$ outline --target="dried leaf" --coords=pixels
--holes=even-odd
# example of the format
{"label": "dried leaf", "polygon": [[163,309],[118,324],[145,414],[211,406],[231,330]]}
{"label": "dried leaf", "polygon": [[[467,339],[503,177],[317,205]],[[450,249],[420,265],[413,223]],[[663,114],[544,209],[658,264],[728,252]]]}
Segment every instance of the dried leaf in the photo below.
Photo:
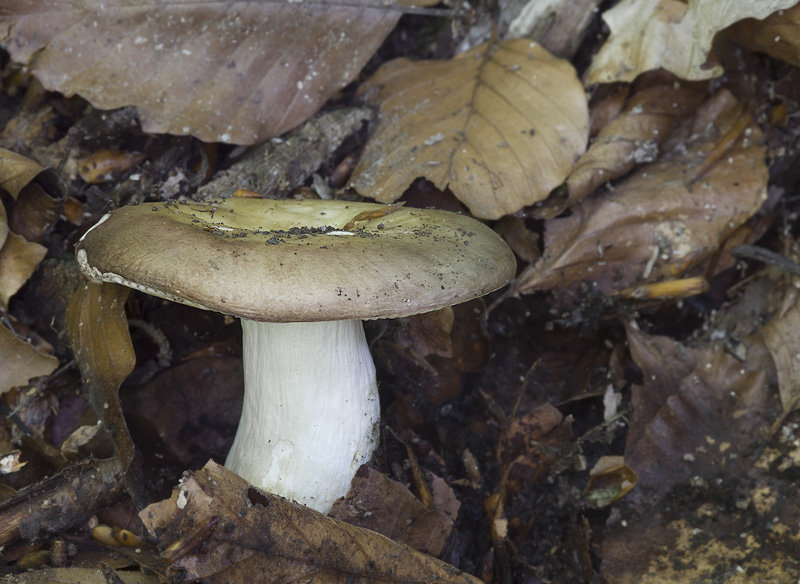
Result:
{"label": "dried leaf", "polygon": [[13,232],[9,232],[4,244],[0,248],[0,307],[7,308],[10,299],[27,281],[33,273],[39,263],[46,255],[47,249],[40,244],[30,242]]}
{"label": "dried leaf", "polygon": [[715,0],[653,0],[624,0],[602,15],[611,31],[611,36],[595,57],[585,76],[586,84],[631,81],[643,72],[663,68],[683,79],[701,80],[719,76],[723,71],[720,65],[707,66],[707,62],[714,37],[719,31],[744,18],[764,18],[773,12],[793,6],[797,0],[730,0],[723,2]]}
{"label": "dried leaf", "polygon": [[[768,378],[772,373],[771,360],[759,338],[744,341],[748,347],[746,362],[742,362],[727,352],[721,342],[698,348],[687,347],[666,337],[645,335],[630,322],[627,328],[631,356],[642,371],[643,386],[634,386],[632,398],[634,408],[625,450],[625,459],[638,475],[646,497],[666,493],[673,485],[697,476],[708,480],[720,476],[735,476],[748,461],[740,461],[730,454],[746,452],[763,438],[765,429],[777,413]],[[632,495],[638,497],[638,488]]]}
{"label": "dried leaf", "polygon": [[545,404],[521,416],[513,417],[501,438],[498,448],[497,457],[503,471],[503,488],[510,492],[519,492],[524,486],[529,485],[542,478],[557,459],[561,448],[572,439],[572,428],[570,420],[564,422],[563,415],[553,405]]}
{"label": "dried leaf", "polygon": [[41,174],[48,170],[40,164],[26,157],[6,149],[0,149],[0,188],[6,191],[16,200],[25,187],[37,178]]}
{"label": "dried leaf", "polygon": [[[377,532],[391,539],[408,545],[417,550],[435,557],[440,557],[451,534],[460,504],[455,500],[456,513],[453,517],[437,507],[428,508],[403,484],[388,477],[382,473],[365,466],[361,468],[355,477],[347,496],[335,503],[330,513],[332,517],[345,521],[350,524]],[[451,490],[445,486],[450,497],[455,499]]]}
{"label": "dried leaf", "polygon": [[123,306],[131,289],[112,283],[97,283],[86,281],[74,293],[67,309],[67,336],[78,363],[84,383],[88,389],[88,398],[97,417],[101,420],[112,439],[123,469],[128,469],[135,457],[134,446],[127,429],[118,394],[119,387],[135,366],[135,357]]}
{"label": "dried leaf", "polygon": [[605,507],[619,500],[632,490],[638,484],[638,478],[633,470],[625,464],[624,457],[616,456],[603,456],[595,465],[590,472],[590,477],[584,492],[584,497],[599,507]]}
{"label": "dried leaf", "polygon": [[0,395],[12,388],[25,385],[32,378],[48,375],[54,371],[58,365],[58,359],[51,355],[44,354],[12,333],[9,329],[4,326],[0,325],[0,364]]}
{"label": "dried leaf", "polygon": [[643,166],[610,191],[572,207],[570,217],[548,221],[545,226],[545,249],[541,260],[525,269],[513,286],[513,293],[572,286],[589,280],[593,291],[607,294],[648,283],[681,276],[714,253],[725,238],[759,209],[765,198],[768,175],[759,130],[753,126],[695,183],[688,182],[693,170],[713,148],[725,130],[733,124],[741,110],[731,95],[723,90],[701,107],[693,119],[686,120],[667,147],[667,152],[655,162]]}
{"label": "dried leaf", "polygon": [[800,539],[797,524],[800,514],[795,503],[797,487],[773,471],[762,473],[753,466],[752,454],[763,449],[765,431],[779,410],[769,380],[774,373],[769,354],[757,336],[746,340],[748,357],[743,362],[728,353],[720,342],[692,348],[665,337],[647,336],[630,323],[627,329],[631,355],[641,370],[643,385],[633,387],[634,411],[624,459],[639,476],[639,486],[616,504],[603,545],[602,571],[607,581],[627,584],[712,581],[719,573],[720,566],[732,566],[725,582],[780,582],[793,580],[797,573],[791,559]]}
{"label": "dried leaf", "polygon": [[27,281],[46,254],[47,249],[37,242],[42,241],[57,220],[62,204],[61,186],[56,175],[52,171],[25,157],[4,149],[0,149],[0,188],[9,193],[15,201],[7,217],[4,205],[0,204],[0,307],[6,308],[10,299]]}
{"label": "dried leaf", "polygon": [[124,0],[70,0],[53,4],[48,0],[8,0],[0,12],[0,30],[7,32],[3,39],[14,60],[26,64],[47,89],[83,96],[101,110],[137,105],[145,132],[193,135],[205,141],[253,144],[287,131],[311,116],[333,93],[351,81],[394,26],[400,14],[377,0],[356,0],[345,5],[335,0],[315,2],[196,1],[138,5]]}
{"label": "dried leaf", "polygon": [[800,302],[796,300],[787,311],[776,314],[768,324],[761,330],[765,344],[775,360],[781,400],[785,416],[800,407]]}
{"label": "dried leaf", "polygon": [[412,62],[401,58],[384,65],[360,91],[380,106],[380,116],[375,130],[354,173],[352,184],[362,194],[385,203],[396,201],[416,177],[425,177],[441,189],[449,187],[477,218],[496,218],[541,200],[569,174],[576,158],[584,151],[588,134],[588,116],[586,95],[569,62],[554,57],[539,45],[524,39],[517,39],[492,47],[484,44],[447,61]]}
{"label": "dried leaf", "polygon": [[585,154],[580,157],[573,171],[567,179],[568,197],[555,199],[548,198],[535,208],[535,216],[549,219],[560,214],[564,209],[581,201],[603,184],[625,175],[637,165],[653,161],[658,157],[661,147],[679,123],[694,112],[706,96],[704,87],[697,84],[678,83],[673,76],[661,72],[647,76],[639,81],[618,117],[601,130]]}
{"label": "dried leaf", "polygon": [[800,4],[784,10],[780,10],[763,19],[749,18],[736,23],[728,30],[728,34],[737,42],[752,51],[765,53],[775,58],[783,60],[795,66],[800,66]]}
{"label": "dried leaf", "polygon": [[173,492],[171,499],[151,505],[141,512],[140,516],[148,531],[166,546],[164,557],[172,562],[167,574],[190,581],[201,578],[208,583],[231,581],[269,583],[314,580],[319,582],[365,584],[369,582],[469,583],[480,584],[478,580],[448,565],[370,531],[341,522],[257,489],[230,471],[210,461],[201,471],[190,473]]}

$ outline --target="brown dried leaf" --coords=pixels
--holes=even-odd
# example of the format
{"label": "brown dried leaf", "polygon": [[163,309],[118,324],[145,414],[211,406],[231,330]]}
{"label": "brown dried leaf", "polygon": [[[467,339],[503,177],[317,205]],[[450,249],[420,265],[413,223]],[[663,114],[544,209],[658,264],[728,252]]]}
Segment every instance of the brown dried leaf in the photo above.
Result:
{"label": "brown dried leaf", "polygon": [[513,417],[501,438],[498,446],[497,457],[503,471],[503,486],[507,491],[516,492],[542,478],[557,459],[561,448],[572,439],[572,428],[570,420],[564,422],[563,416],[558,409],[549,404],[545,404],[521,416]]}
{"label": "brown dried leaf", "polygon": [[124,308],[130,289],[113,283],[97,283],[85,281],[74,293],[67,309],[66,326],[69,343],[76,357],[84,383],[88,389],[89,401],[97,417],[101,420],[112,439],[123,469],[128,469],[134,458],[134,445],[128,432],[118,395],[118,388],[135,366],[135,358]]}
{"label": "brown dried leaf", "polygon": [[675,484],[697,476],[706,479],[719,476],[735,476],[749,460],[740,461],[730,454],[745,452],[763,439],[765,429],[778,412],[768,380],[774,368],[762,341],[755,337],[747,341],[747,358],[743,363],[727,352],[721,342],[693,349],[663,336],[647,336],[630,322],[627,327],[628,341],[632,357],[642,371],[643,386],[634,386],[632,397],[634,412],[631,418],[624,459],[636,472],[648,496],[665,493]]}
{"label": "brown dried leaf", "polygon": [[4,149],[0,149],[0,188],[9,193],[14,200],[7,217],[5,207],[0,202],[0,306],[6,309],[9,300],[27,281],[47,252],[46,248],[38,244],[47,234],[58,218],[62,202],[61,185],[53,172],[28,158]]}
{"label": "brown dried leaf", "polygon": [[677,83],[673,76],[659,72],[640,79],[619,115],[600,131],[585,154],[578,160],[574,169],[567,179],[568,198],[548,199],[536,206],[535,213],[537,217],[550,218],[557,216],[566,208],[581,201],[603,184],[625,175],[637,165],[655,160],[663,143],[670,137],[674,128],[689,115],[694,112],[706,96],[704,84]]}
{"label": "brown dried leaf", "polygon": [[728,29],[728,34],[737,42],[752,51],[762,52],[796,66],[800,66],[800,4],[793,7],[775,12],[766,18],[760,20],[749,18],[738,22]]}
{"label": "brown dried leaf", "polygon": [[435,506],[431,508],[426,507],[406,486],[373,469],[363,466],[354,478],[350,490],[345,498],[336,502],[330,512],[331,517],[345,521],[350,524],[377,532],[395,541],[406,544],[417,550],[435,557],[440,557],[451,534],[459,505],[449,487],[441,485],[442,480],[438,477],[437,487],[454,500],[456,512],[453,516]]}
{"label": "brown dried leaf", "polygon": [[724,2],[713,0],[623,0],[602,15],[611,31],[611,36],[595,57],[585,76],[585,84],[631,81],[645,71],[662,68],[683,79],[701,80],[722,75],[722,67],[717,64],[707,65],[715,34],[738,20],[750,17],[761,19],[776,11],[793,6],[798,0],[728,0]]}
{"label": "brown dried leaf", "polygon": [[[42,165],[26,157],[6,149],[0,148],[0,188],[6,191],[16,200],[25,187],[29,185],[33,180],[47,169]],[[0,18],[0,25],[2,21]]]}
{"label": "brown dried leaf", "polygon": [[727,353],[720,342],[692,348],[665,337],[648,336],[629,323],[627,329],[631,355],[642,372],[643,385],[633,387],[634,410],[624,459],[639,475],[639,486],[617,504],[603,544],[603,574],[608,581],[628,584],[711,581],[718,575],[720,566],[734,566],[725,582],[789,582],[797,576],[796,567],[790,560],[800,540],[797,524],[799,513],[795,503],[797,487],[773,471],[762,473],[753,466],[752,454],[762,449],[766,430],[779,411],[770,379],[774,374],[772,360],[758,336],[745,340],[747,357],[743,362]]}
{"label": "brown dried leaf", "polygon": [[13,59],[27,65],[47,89],[83,96],[101,110],[137,105],[145,132],[193,135],[205,141],[253,144],[287,131],[311,116],[331,95],[354,78],[395,24],[401,12],[384,6],[380,0],[300,2],[212,1],[168,2],[142,5],[123,0],[70,0],[54,4],[47,0],[8,0],[0,11],[0,32]]}
{"label": "brown dried leaf", "polygon": [[0,395],[12,388],[24,385],[32,378],[48,375],[54,371],[58,365],[58,359],[50,355],[44,354],[12,333],[6,326],[0,326],[0,364]]}
{"label": "brown dried leaf", "polygon": [[415,178],[423,176],[442,189],[448,186],[476,217],[498,218],[541,200],[569,174],[576,158],[584,151],[588,134],[588,116],[586,95],[570,63],[554,57],[539,45],[523,38],[505,42],[493,48],[485,44],[461,54],[449,61],[412,62],[406,59],[398,59],[385,65],[359,91],[381,107],[377,126],[354,172],[352,184],[361,194],[388,203],[398,199]]}
{"label": "brown dried leaf", "polygon": [[27,281],[33,273],[39,263],[46,255],[47,249],[40,244],[30,242],[13,232],[9,232],[4,243],[0,249],[0,307],[7,308],[10,299]]}
{"label": "brown dried leaf", "polygon": [[191,473],[173,493],[171,499],[151,505],[139,514],[146,528],[166,546],[164,558],[172,562],[167,575],[179,575],[188,581],[202,578],[206,582],[244,582],[277,583],[312,580],[329,583],[407,582],[474,583],[480,581],[448,565],[370,531],[341,522],[257,489],[230,471],[210,461],[201,471]]}
{"label": "brown dried leaf", "polygon": [[541,259],[524,270],[513,286],[512,292],[516,294],[557,287],[567,287],[589,280],[593,291],[609,294],[646,283],[681,276],[714,253],[725,238],[759,209],[765,198],[768,175],[758,127],[750,126],[729,150],[695,182],[691,182],[692,174],[741,113],[740,106],[730,94],[723,90],[700,107],[694,118],[686,121],[657,161],[642,167],[610,191],[572,207],[570,217],[550,220],[545,226],[545,249]]}
{"label": "brown dried leaf", "polygon": [[781,400],[785,416],[800,407],[800,302],[796,297],[794,302],[787,311],[779,311],[761,331],[765,344],[775,360]]}

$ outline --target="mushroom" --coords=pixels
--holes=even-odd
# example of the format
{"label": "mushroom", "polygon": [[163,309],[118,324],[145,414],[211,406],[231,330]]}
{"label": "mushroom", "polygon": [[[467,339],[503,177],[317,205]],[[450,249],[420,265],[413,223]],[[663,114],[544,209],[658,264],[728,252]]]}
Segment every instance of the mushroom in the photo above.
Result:
{"label": "mushroom", "polygon": [[76,253],[81,272],[94,281],[113,282],[172,301],[241,318],[245,393],[240,424],[225,466],[256,486],[326,513],[336,499],[346,495],[356,470],[371,458],[379,436],[379,404],[375,370],[363,330],[361,320],[410,316],[480,297],[506,284],[515,274],[514,254],[495,232],[472,218],[448,212],[342,201],[227,199],[214,202],[157,203],[120,208],[102,217],[79,241]]}

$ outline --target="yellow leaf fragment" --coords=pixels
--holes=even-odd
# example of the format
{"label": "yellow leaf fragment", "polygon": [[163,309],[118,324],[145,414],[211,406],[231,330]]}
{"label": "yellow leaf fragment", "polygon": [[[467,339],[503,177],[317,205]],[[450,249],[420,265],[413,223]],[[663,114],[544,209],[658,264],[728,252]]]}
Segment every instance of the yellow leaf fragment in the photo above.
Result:
{"label": "yellow leaf fragment", "polygon": [[412,62],[406,59],[398,59],[383,66],[360,91],[381,108],[377,126],[354,172],[352,185],[362,194],[388,204],[398,198],[415,178],[425,177],[441,189],[449,187],[477,218],[498,218],[541,200],[570,174],[576,158],[585,150],[588,134],[588,107],[584,91],[571,64],[550,54],[538,44],[525,39],[516,39],[493,46],[484,44],[447,61]]}
{"label": "yellow leaf fragment", "polygon": [[602,15],[611,31],[610,37],[595,57],[585,76],[586,84],[631,81],[645,71],[662,68],[673,73],[683,79],[696,80],[708,79],[722,75],[722,67],[718,65],[709,66],[707,62],[716,33],[734,23],[745,18],[762,19],[774,12],[793,6],[798,0],[728,0],[724,2],[717,0],[624,0]]}
{"label": "yellow leaf fragment", "polygon": [[342,229],[346,231],[352,229],[357,222],[366,221],[382,218],[392,213],[403,206],[406,202],[402,202],[397,204],[391,204],[374,211],[365,211],[358,214],[349,221]]}

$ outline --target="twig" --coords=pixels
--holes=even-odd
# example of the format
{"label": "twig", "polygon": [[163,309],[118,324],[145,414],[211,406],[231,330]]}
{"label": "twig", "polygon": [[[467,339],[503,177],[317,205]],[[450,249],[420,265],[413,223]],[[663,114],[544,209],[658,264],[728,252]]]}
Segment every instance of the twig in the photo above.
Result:
{"label": "twig", "polygon": [[58,533],[83,521],[99,510],[122,500],[125,495],[124,474],[116,458],[101,460],[83,460],[69,466],[57,474],[27,488],[0,502],[0,549],[22,539],[35,541],[49,534]]}

